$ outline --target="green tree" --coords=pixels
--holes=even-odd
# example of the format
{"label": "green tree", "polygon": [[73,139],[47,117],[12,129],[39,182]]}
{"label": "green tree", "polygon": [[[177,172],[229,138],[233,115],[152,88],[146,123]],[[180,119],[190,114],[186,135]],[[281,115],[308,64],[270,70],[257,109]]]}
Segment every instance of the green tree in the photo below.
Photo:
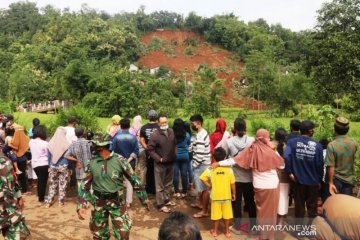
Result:
{"label": "green tree", "polygon": [[219,117],[220,113],[221,95],[225,93],[225,89],[223,86],[223,79],[217,79],[216,72],[207,66],[208,65],[201,64],[195,73],[198,78],[199,79],[194,81],[193,86],[191,97],[186,100],[185,105],[185,109],[188,114],[192,114],[197,113],[213,117]]}
{"label": "green tree", "polygon": [[276,91],[275,86],[275,81],[278,77],[279,73],[279,69],[270,56],[266,54],[256,50],[251,51],[247,58],[245,69],[243,75],[248,81],[248,87],[246,91],[248,95],[260,101],[264,101],[266,102],[272,99],[273,95]]}
{"label": "green tree", "polygon": [[332,103],[334,99],[334,93],[337,93],[339,97],[345,94],[352,94],[356,96],[354,100],[360,104],[358,94],[360,91],[360,26],[359,14],[360,10],[360,0],[334,0],[331,2],[325,3],[319,12],[318,19],[317,30],[313,35],[313,41],[312,56],[308,63],[312,70],[312,75],[322,101]]}
{"label": "green tree", "polygon": [[29,33],[30,38],[37,30],[41,25],[41,16],[37,7],[36,8],[36,3],[25,1],[27,2],[18,2],[10,4],[8,10],[0,10],[0,32],[7,34],[12,34],[16,36],[20,36],[24,33]]}

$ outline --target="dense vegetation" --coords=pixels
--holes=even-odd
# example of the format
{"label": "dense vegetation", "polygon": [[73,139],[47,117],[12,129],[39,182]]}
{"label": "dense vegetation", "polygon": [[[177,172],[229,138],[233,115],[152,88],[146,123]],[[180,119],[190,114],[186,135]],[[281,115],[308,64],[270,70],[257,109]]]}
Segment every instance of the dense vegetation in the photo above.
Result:
{"label": "dense vegetation", "polygon": [[[11,104],[0,104],[0,112],[7,111],[4,106],[13,106],[22,101],[35,102],[58,99],[70,99],[87,107],[95,107],[99,116],[107,116],[116,113],[126,116],[132,116],[138,113],[143,114],[151,107],[174,116],[178,107],[185,108],[189,113],[196,112],[214,116],[219,115],[220,95],[224,90],[218,87],[222,84],[216,78],[215,70],[202,65],[197,72],[199,79],[189,97],[185,100],[186,93],[181,78],[170,75],[150,75],[145,71],[141,73],[129,73],[128,68],[129,64],[137,60],[144,48],[140,41],[141,36],[158,28],[190,30],[204,35],[207,42],[219,45],[235,54],[237,59],[245,63],[244,77],[248,80],[248,87],[243,94],[261,100],[275,107],[279,114],[286,114],[291,110],[294,115],[300,111],[297,104],[318,103],[326,103],[353,113],[351,117],[360,119],[358,91],[360,92],[359,76],[360,70],[360,22],[358,16],[360,5],[360,0],[335,0],[324,5],[318,13],[318,24],[315,29],[301,32],[294,32],[279,25],[269,25],[263,18],[253,22],[245,23],[232,14],[214,16],[209,18],[201,17],[192,12],[185,18],[178,13],[163,11],[146,14],[142,5],[136,13],[121,13],[112,15],[94,10],[85,5],[77,12],[73,12],[68,9],[60,10],[50,6],[40,9],[33,2],[19,2],[9,5],[8,9],[0,10],[0,84],[1,88],[0,101]],[[191,54],[191,42],[186,53]]]}

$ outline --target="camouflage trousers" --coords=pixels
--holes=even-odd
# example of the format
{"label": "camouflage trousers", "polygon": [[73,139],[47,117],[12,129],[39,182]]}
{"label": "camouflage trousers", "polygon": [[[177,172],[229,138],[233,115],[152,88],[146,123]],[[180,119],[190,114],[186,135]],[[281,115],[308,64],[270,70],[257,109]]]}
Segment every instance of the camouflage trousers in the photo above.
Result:
{"label": "camouflage trousers", "polygon": [[92,195],[92,199],[93,209],[91,215],[90,225],[90,229],[93,235],[93,239],[100,240],[106,240],[110,238],[109,223],[109,215],[112,223],[112,228],[114,233],[115,239],[120,240],[125,240],[129,239],[130,231],[132,224],[130,217],[127,211],[124,199],[123,200],[115,199],[101,199],[94,195]]}
{"label": "camouflage trousers", "polygon": [[4,235],[5,240],[23,240],[27,239],[30,234],[30,233],[26,225],[23,221],[19,221],[19,222],[13,224],[9,227],[2,229],[1,229],[3,237]]}
{"label": "camouflage trousers", "polygon": [[67,165],[61,165],[59,166],[53,166],[49,168],[49,180],[50,178],[49,190],[47,198],[45,202],[48,204],[52,203],[53,199],[57,192],[58,189],[59,193],[59,203],[64,203],[64,201],[66,193],[66,189],[68,181],[68,177],[69,175]]}

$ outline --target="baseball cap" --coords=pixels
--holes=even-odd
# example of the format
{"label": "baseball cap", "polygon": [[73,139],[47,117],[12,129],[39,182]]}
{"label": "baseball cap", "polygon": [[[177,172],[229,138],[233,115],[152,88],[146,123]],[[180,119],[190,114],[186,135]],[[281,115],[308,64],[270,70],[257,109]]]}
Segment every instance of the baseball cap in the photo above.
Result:
{"label": "baseball cap", "polygon": [[148,112],[148,117],[157,117],[158,116],[156,111],[153,109]]}

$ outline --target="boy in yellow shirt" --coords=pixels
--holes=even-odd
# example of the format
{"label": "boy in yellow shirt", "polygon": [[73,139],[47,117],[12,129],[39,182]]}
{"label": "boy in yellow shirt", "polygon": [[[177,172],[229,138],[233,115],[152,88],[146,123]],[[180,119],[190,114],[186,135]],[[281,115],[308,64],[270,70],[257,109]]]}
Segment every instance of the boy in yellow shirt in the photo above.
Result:
{"label": "boy in yellow shirt", "polygon": [[[214,228],[210,231],[213,237],[217,237],[218,233],[219,220],[224,219],[225,230],[224,233],[227,238],[232,238],[229,229],[230,219],[234,218],[233,217],[232,206],[231,201],[235,201],[235,177],[233,172],[231,168],[225,167],[219,167],[215,169],[206,169],[199,178],[211,191],[211,218],[214,223]],[[226,151],[220,147],[215,149],[213,156],[217,162],[224,160],[226,157]]]}

